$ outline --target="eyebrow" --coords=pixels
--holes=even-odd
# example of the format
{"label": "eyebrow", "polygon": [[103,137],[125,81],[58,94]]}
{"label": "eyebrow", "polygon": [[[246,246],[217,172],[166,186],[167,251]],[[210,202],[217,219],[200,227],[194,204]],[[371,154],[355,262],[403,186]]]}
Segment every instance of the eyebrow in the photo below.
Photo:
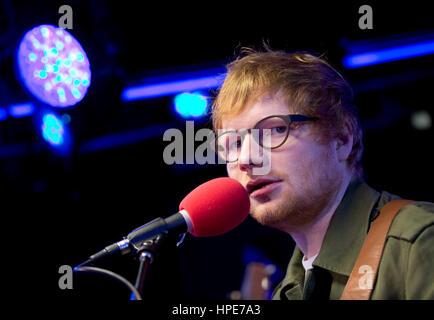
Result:
{"label": "eyebrow", "polygon": [[217,136],[221,135],[227,132],[236,132],[245,130],[247,129],[225,129],[227,130],[222,129],[218,129],[217,132]]}
{"label": "eyebrow", "polygon": [[216,131],[220,134],[222,134],[229,131],[241,131],[245,130],[252,129],[254,125],[256,125],[262,118],[258,120],[254,122],[252,122],[254,123],[246,128],[237,129],[233,128],[223,129],[221,128]]}

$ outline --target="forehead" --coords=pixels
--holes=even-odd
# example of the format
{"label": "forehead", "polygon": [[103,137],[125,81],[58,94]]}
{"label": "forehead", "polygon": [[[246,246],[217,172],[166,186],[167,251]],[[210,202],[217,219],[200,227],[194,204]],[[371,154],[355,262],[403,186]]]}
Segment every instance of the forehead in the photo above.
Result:
{"label": "forehead", "polygon": [[273,115],[284,115],[289,113],[289,107],[287,102],[280,96],[263,96],[253,100],[247,102],[242,112],[231,116],[223,117],[222,122],[222,129],[245,129],[253,127],[258,121],[268,116]]}

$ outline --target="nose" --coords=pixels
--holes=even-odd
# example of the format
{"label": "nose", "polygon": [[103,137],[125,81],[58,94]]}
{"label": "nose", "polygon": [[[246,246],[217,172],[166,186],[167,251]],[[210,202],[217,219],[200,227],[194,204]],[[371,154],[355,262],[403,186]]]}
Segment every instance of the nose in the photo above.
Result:
{"label": "nose", "polygon": [[241,171],[247,171],[251,170],[256,167],[261,167],[263,164],[263,149],[252,136],[252,133],[247,133],[244,137],[238,158],[238,165]]}

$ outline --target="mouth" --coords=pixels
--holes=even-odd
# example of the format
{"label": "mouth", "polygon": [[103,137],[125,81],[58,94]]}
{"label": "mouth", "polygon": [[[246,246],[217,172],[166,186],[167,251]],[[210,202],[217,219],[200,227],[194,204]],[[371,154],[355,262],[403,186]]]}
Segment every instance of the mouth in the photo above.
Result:
{"label": "mouth", "polygon": [[276,188],[281,181],[282,180],[274,179],[260,179],[251,181],[246,185],[246,189],[249,195],[254,198],[262,196],[267,194]]}

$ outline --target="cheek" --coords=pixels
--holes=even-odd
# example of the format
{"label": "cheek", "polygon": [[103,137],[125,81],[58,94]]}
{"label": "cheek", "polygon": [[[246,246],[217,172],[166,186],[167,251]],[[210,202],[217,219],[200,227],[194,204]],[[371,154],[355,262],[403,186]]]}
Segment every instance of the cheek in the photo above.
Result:
{"label": "cheek", "polygon": [[308,153],[306,155],[302,162],[300,170],[303,174],[304,178],[312,183],[316,183],[320,184],[322,180],[323,181],[327,180],[335,174],[336,170],[336,163],[332,153],[329,148],[324,146],[315,148]]}
{"label": "cheek", "polygon": [[286,155],[282,155],[278,157],[272,157],[272,171],[277,173],[278,172],[287,176],[291,182],[297,185],[306,183],[326,170],[329,162],[328,153],[325,148],[316,148],[311,147],[307,148],[292,148]]}
{"label": "cheek", "polygon": [[227,164],[226,167],[227,172],[229,177],[232,178],[237,179],[237,166],[233,164]]}

